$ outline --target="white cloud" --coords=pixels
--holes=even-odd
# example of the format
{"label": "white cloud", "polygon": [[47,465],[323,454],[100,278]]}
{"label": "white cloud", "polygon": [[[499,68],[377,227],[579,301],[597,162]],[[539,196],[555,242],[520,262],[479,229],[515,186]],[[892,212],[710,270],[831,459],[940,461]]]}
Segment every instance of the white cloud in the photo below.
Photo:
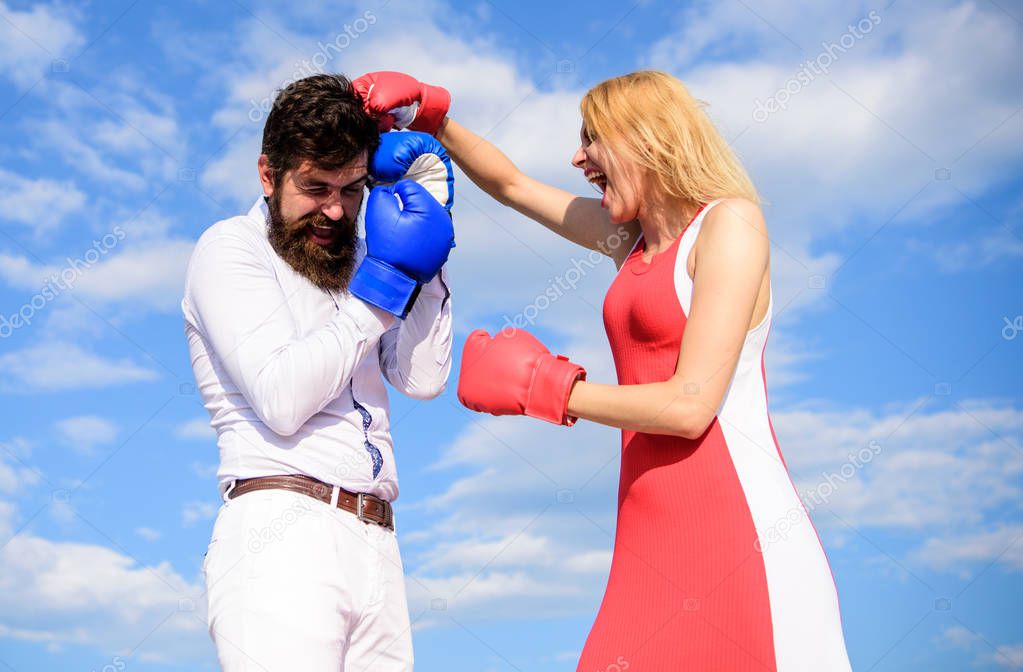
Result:
{"label": "white cloud", "polygon": [[[946,410],[929,410],[926,398],[892,406],[882,414],[812,402],[771,413],[780,444],[800,493],[817,509],[815,520],[825,525],[842,527],[827,511],[858,528],[887,528],[918,531],[929,536],[942,536],[980,529],[992,515],[1019,514],[1023,471],[1023,411],[1010,406],[966,399]],[[954,564],[956,558],[934,559],[934,563]]]}
{"label": "white cloud", "polygon": [[964,232],[962,239],[948,242],[937,241],[933,239],[908,241],[907,249],[922,253],[935,261],[941,269],[947,272],[974,271],[985,268],[1002,260],[1018,263],[1018,259],[1023,256],[1023,240],[1006,227],[999,227],[992,230],[978,233]]}
{"label": "white cloud", "polygon": [[[741,4],[707,3],[685,15],[677,32],[666,37],[652,49],[649,63],[678,73],[697,97],[710,103],[710,112],[729,137],[741,136],[735,144],[771,206],[767,217],[775,239],[801,257],[814,238],[843,229],[870,227],[859,236],[864,238],[913,199],[901,216],[924,215],[951,202],[961,202],[960,194],[935,178],[935,170],[950,167],[953,184],[962,192],[980,194],[1012,173],[1006,167],[1019,164],[1023,142],[1023,117],[1006,121],[1023,103],[1018,70],[1012,64],[1023,58],[1020,28],[997,11],[969,2],[921,9],[898,4],[879,12],[881,23],[838,58],[827,73],[800,87],[798,80],[788,105],[761,123],[753,118],[757,103],[770,98],[796,76],[802,65],[793,65],[793,56],[810,59],[825,51],[820,42],[836,43],[852,23],[866,15],[859,6],[825,2],[811,8],[774,1],[758,5],[757,14]],[[705,46],[744,45],[733,58],[694,62]]]}
{"label": "white cloud", "polygon": [[962,626],[957,625],[946,628],[941,635],[941,640],[960,648],[965,648],[979,639],[977,634]]}
{"label": "white cloud", "polygon": [[166,562],[145,566],[132,558],[107,548],[91,544],[49,541],[24,532],[0,547],[0,607],[5,619],[0,636],[17,640],[47,643],[53,647],[68,645],[85,645],[124,657],[131,654],[139,659],[164,662],[207,661],[212,652],[204,620],[205,601],[199,583],[186,580]]}
{"label": "white cloud", "polygon": [[765,356],[765,368],[769,391],[769,402],[773,406],[784,400],[785,388],[813,377],[808,367],[814,362],[824,359],[826,355],[820,347],[808,347],[805,343],[800,343],[794,330],[779,329],[772,325]]}
{"label": "white cloud", "polygon": [[994,652],[983,654],[980,658],[982,661],[996,664],[1000,667],[1009,670],[1023,670],[1023,644],[1016,644],[1012,645],[999,645]]}
{"label": "white cloud", "polygon": [[[46,644],[51,651],[70,645],[91,647],[112,656],[167,663],[208,662],[214,654],[206,629],[206,601],[200,579],[186,579],[166,561],[146,565],[128,554],[91,543],[56,541],[37,536],[29,522],[20,521],[19,511],[12,502],[0,498],[0,611],[3,615],[0,638]],[[50,515],[78,517],[69,505]],[[154,530],[140,527],[137,533],[144,538],[153,538]],[[197,575],[202,552],[199,548],[194,555],[194,570]]]}
{"label": "white cloud", "polygon": [[69,130],[67,120],[53,118],[46,120],[34,121],[26,124],[36,144],[53,152],[71,166],[94,181],[105,183],[121,191],[139,191],[147,185],[145,178],[133,170],[120,167],[124,164],[104,155],[95,145]]}
{"label": "white cloud", "polygon": [[182,523],[187,526],[199,521],[212,519],[216,516],[218,509],[218,504],[214,502],[204,501],[192,501],[187,503],[183,506],[182,513]]}
{"label": "white cloud", "polygon": [[217,473],[219,466],[217,463],[209,463],[193,462],[191,466],[192,470],[199,478],[204,480],[213,478]]}
{"label": "white cloud", "polygon": [[10,456],[20,458],[27,458],[32,454],[33,446],[32,442],[22,437],[15,437],[0,443],[0,452],[6,453]]}
{"label": "white cloud", "polygon": [[260,153],[261,139],[251,131],[235,137],[222,155],[212,161],[200,176],[200,184],[215,200],[224,199],[238,206],[249,205],[262,193],[260,186],[256,163]]}
{"label": "white cloud", "polygon": [[14,256],[6,254],[0,254],[0,274],[8,285],[25,288],[39,289],[49,274],[57,271],[57,267],[44,267],[35,265],[31,260],[24,256]]}
{"label": "white cloud", "polygon": [[955,536],[929,538],[915,555],[915,559],[919,564],[941,570],[966,566],[978,566],[994,560],[1004,566],[1017,571],[1023,571],[1023,524],[1001,525],[994,529],[960,533]]}
{"label": "white cloud", "polygon": [[184,277],[188,259],[194,247],[194,241],[182,239],[168,239],[133,246],[90,269],[75,286],[86,297],[92,297],[104,301],[117,301],[138,302],[161,311],[178,311],[184,288]]}
{"label": "white cloud", "polygon": [[495,418],[476,415],[475,422],[446,448],[433,470],[464,472],[440,493],[412,506],[431,512],[435,524],[403,539],[410,577],[407,583],[413,612],[429,607],[432,599],[445,599],[448,613],[483,618],[590,613],[597,605],[610,563],[617,471],[617,432],[583,422],[569,431],[526,418]]}
{"label": "white cloud", "polygon": [[974,667],[994,665],[1007,670],[1023,670],[1023,644],[993,645],[988,637],[960,625],[955,625],[947,628],[941,635],[941,641],[949,644],[956,648],[974,652]]}
{"label": "white cloud", "polygon": [[48,337],[60,340],[72,340],[80,343],[89,338],[96,338],[110,334],[110,324],[118,326],[137,315],[133,313],[123,316],[112,314],[104,310],[103,319],[97,318],[96,309],[90,305],[74,300],[58,300],[46,308],[44,330]]}
{"label": "white cloud", "polygon": [[0,500],[0,543],[5,543],[11,537],[14,532],[14,523],[18,513],[17,509],[12,502],[5,500]]}
{"label": "white cloud", "polygon": [[167,110],[162,114],[139,105],[126,96],[120,103],[116,103],[117,117],[106,119],[97,124],[92,137],[101,145],[119,154],[132,154],[138,152],[171,151],[167,148],[177,148],[181,140],[182,133],[173,110]]}
{"label": "white cloud", "polygon": [[52,70],[56,60],[71,58],[84,41],[83,37],[76,23],[77,16],[75,10],[68,6],[37,4],[29,10],[13,10],[4,2],[0,2],[0,43],[4,44],[4,48],[0,53],[0,74],[4,74],[22,89],[30,87]]}
{"label": "white cloud", "polygon": [[139,527],[135,529],[135,533],[141,538],[147,541],[157,541],[161,536],[161,532],[152,528],[146,527]]}
{"label": "white cloud", "polygon": [[0,372],[5,380],[2,389],[9,392],[26,390],[49,391],[89,388],[98,388],[127,383],[156,380],[159,376],[155,371],[141,366],[126,358],[110,359],[88,351],[73,343],[55,341],[42,343],[0,355]]}
{"label": "white cloud", "polygon": [[[0,255],[0,275],[8,284],[41,294],[44,289],[56,296],[70,290],[89,303],[113,304],[121,303],[162,312],[178,312],[184,288],[184,278],[188,260],[194,247],[194,240],[150,236],[151,231],[141,231],[141,240],[131,239],[131,228],[120,233],[107,233],[99,239],[113,242],[113,246],[93,245],[67,257],[71,261],[64,264],[38,264],[23,256]],[[77,318],[89,321],[95,317],[90,311],[76,310]],[[25,296],[25,302],[30,304],[32,297]]]}
{"label": "white cloud", "polygon": [[50,518],[60,525],[62,529],[70,529],[79,522],[79,517],[74,508],[66,498],[60,497],[53,497],[47,507]]}
{"label": "white cloud", "polygon": [[24,225],[29,228],[36,242],[49,240],[47,236],[57,229],[64,219],[81,209],[85,203],[85,194],[71,181],[59,181],[45,178],[31,179],[0,169],[0,196],[5,204],[1,217]]}
{"label": "white cloud", "polygon": [[[164,184],[177,180],[179,170],[188,153],[188,135],[179,122],[174,98],[158,92],[147,81],[148,75],[130,65],[123,65],[101,82],[85,87],[72,81],[50,78],[34,89],[31,96],[44,99],[46,113],[33,115],[22,123],[32,149],[49,154],[79,174],[79,181],[103,185],[105,192],[117,194],[110,205],[115,208],[126,193],[141,192],[150,184]],[[101,205],[102,200],[91,205]]]}
{"label": "white cloud", "polygon": [[109,420],[93,415],[82,415],[61,420],[56,423],[56,428],[63,442],[70,446],[76,451],[85,454],[92,454],[94,446],[112,442],[118,435],[119,427]]}
{"label": "white cloud", "polygon": [[[31,486],[40,482],[42,475],[37,469],[29,465],[23,458],[26,454],[23,448],[26,444],[23,439],[16,439],[0,443],[0,495],[11,495],[20,491],[27,486]],[[0,524],[0,536],[3,536],[4,525]]]}
{"label": "white cloud", "polygon": [[209,417],[199,417],[179,425],[175,432],[176,436],[180,438],[208,441],[216,438],[216,433],[210,425]]}

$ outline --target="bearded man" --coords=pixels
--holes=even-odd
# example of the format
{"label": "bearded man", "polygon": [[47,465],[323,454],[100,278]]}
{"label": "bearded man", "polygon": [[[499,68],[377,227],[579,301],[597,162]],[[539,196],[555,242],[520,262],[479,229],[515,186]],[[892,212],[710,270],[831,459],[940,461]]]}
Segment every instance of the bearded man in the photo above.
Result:
{"label": "bearded man", "polygon": [[[257,167],[263,194],[246,214],[214,223],[199,238],[189,263],[182,307],[193,371],[218,442],[220,507],[203,565],[208,598],[208,626],[224,671],[412,670],[412,650],[409,617],[392,507],[399,490],[384,381],[414,399],[431,399],[444,390],[450,369],[452,321],[445,262],[453,245],[451,168],[443,149],[431,136],[411,132],[387,134],[403,141],[400,153],[394,140],[381,143],[377,120],[363,109],[364,101],[345,77],[318,75],[294,82],[280,92],[266,121]],[[374,181],[392,183],[368,190]]]}

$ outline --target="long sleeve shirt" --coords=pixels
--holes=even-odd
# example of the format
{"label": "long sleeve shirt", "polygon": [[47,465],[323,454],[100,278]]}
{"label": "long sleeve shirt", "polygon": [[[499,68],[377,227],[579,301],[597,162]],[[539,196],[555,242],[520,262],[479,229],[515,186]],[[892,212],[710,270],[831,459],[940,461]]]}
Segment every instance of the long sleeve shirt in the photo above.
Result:
{"label": "long sleeve shirt", "polygon": [[[275,252],[268,239],[268,208],[262,196],[245,215],[219,221],[202,233],[188,264],[182,309],[193,372],[219,446],[218,486],[222,495],[233,479],[285,474],[304,474],[355,492],[367,492],[393,502],[398,493],[394,448],[389,428],[389,405],[384,379],[400,392],[417,399],[432,399],[444,390],[451,366],[452,322],[446,268],[424,286],[405,321],[347,294],[323,290],[298,273]],[[359,236],[355,265],[365,256],[365,241]]]}

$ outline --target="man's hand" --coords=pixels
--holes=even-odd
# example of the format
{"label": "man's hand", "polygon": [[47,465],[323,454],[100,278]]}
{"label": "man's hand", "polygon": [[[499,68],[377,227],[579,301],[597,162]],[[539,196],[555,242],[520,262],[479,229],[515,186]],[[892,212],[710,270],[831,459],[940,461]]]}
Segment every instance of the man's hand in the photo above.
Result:
{"label": "man's hand", "polygon": [[404,73],[385,71],[366,73],[352,82],[356,92],[363,98],[365,110],[377,118],[381,131],[388,131],[395,127],[425,132],[434,135],[439,128],[449,109],[451,97],[448,91],[441,87],[424,84]]}
{"label": "man's hand", "polygon": [[348,290],[355,296],[401,318],[406,317],[421,287],[435,276],[446,261],[451,249],[454,235],[451,217],[445,208],[422,186],[411,180],[401,180],[390,186],[374,188],[368,197],[365,220],[367,254],[353,276]]}

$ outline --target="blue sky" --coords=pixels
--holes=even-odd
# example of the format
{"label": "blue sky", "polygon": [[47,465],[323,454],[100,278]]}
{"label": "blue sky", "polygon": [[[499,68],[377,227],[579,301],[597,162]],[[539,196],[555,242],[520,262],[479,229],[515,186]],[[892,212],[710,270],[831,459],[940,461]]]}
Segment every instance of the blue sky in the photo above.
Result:
{"label": "blue sky", "polygon": [[[687,83],[743,159],[766,202],[776,309],[766,358],[771,415],[798,489],[807,497],[837,579],[849,652],[856,670],[1023,670],[1023,409],[1021,401],[1023,198],[1023,5],[1007,2],[835,2],[563,3],[552,13],[550,3],[322,2],[41,3],[0,1],[0,406],[0,670],[213,670],[214,652],[205,630],[199,570],[218,503],[214,479],[217,451],[192,380],[179,306],[185,263],[194,241],[212,222],[244,211],[259,194],[255,168],[265,100],[297,74],[398,69],[452,90],[452,116],[496,142],[530,174],[582,194],[593,194],[568,162],[579,132],[578,100],[590,85],[643,66],[667,69]],[[572,670],[599,603],[609,566],[617,482],[617,431],[591,425],[558,428],[527,419],[473,416],[456,404],[453,386],[438,400],[418,402],[391,395],[402,492],[397,507],[419,670]],[[459,344],[473,327],[497,328],[521,313],[548,344],[586,366],[591,380],[615,379],[598,310],[614,269],[491,201],[462,178],[456,187],[457,248],[450,261]],[[531,309],[547,287],[580,262],[587,270],[573,289],[542,312]]]}

